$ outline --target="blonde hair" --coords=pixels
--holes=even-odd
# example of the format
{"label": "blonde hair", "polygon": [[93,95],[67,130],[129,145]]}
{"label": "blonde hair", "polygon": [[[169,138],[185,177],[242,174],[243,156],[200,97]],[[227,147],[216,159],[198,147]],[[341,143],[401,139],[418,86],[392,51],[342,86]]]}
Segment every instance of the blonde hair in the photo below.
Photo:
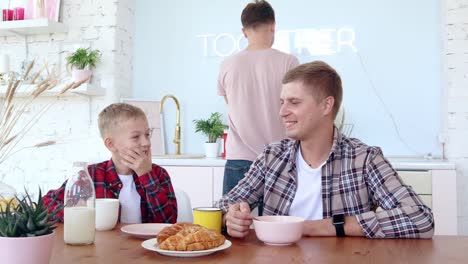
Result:
{"label": "blonde hair", "polygon": [[101,111],[98,117],[98,125],[101,136],[104,138],[106,134],[115,129],[120,122],[126,121],[130,119],[140,118],[144,118],[146,121],[146,116],[144,112],[139,108],[135,106],[125,103],[115,103],[108,106]]}
{"label": "blonde hair", "polygon": [[283,85],[295,81],[302,81],[305,85],[309,87],[310,91],[314,96],[318,102],[329,96],[334,97],[333,114],[333,118],[335,118],[339,110],[342,100],[343,95],[342,84],[340,76],[336,71],[336,70],[326,63],[322,61],[312,61],[314,62],[305,63],[300,65],[286,73],[282,81]]}

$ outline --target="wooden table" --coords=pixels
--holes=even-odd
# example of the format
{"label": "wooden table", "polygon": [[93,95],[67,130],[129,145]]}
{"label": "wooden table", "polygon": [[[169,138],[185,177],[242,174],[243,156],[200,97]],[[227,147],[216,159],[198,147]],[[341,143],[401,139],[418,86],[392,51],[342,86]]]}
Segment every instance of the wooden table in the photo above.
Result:
{"label": "wooden table", "polygon": [[437,236],[430,240],[400,239],[384,239],[374,240],[363,238],[327,238],[305,237],[295,244],[290,246],[278,247],[265,245],[256,238],[254,231],[245,239],[238,239],[227,237],[233,244],[230,248],[207,256],[191,258],[182,258],[162,256],[155,252],[147,250],[141,247],[142,239],[137,239],[120,232],[120,226],[111,231],[97,232],[94,245],[84,246],[74,246],[66,245],[63,241],[63,225],[58,225],[52,254],[51,263],[104,263],[108,264],[131,263],[139,264],[150,263],[234,263],[238,264],[255,263],[338,263],[342,264],[363,263],[441,263],[445,264],[454,263],[468,263],[468,236]]}

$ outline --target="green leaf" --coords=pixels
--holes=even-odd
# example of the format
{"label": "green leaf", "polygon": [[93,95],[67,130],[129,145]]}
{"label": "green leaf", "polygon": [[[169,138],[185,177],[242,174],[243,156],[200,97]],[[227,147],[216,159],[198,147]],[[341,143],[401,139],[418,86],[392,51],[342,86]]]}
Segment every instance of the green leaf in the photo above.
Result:
{"label": "green leaf", "polygon": [[205,120],[204,119],[192,120],[195,125],[195,132],[201,132],[207,136],[208,138],[208,142],[211,143],[215,143],[218,138],[222,136],[224,129],[228,127],[229,126],[224,125],[221,120],[222,116],[219,112],[216,112],[212,113],[209,119]]}
{"label": "green leaf", "polygon": [[32,217],[29,217],[27,222],[26,227],[30,230],[35,230],[37,228]]}
{"label": "green leaf", "polygon": [[102,55],[100,51],[98,50],[90,50],[90,48],[85,49],[83,48],[79,48],[71,55],[67,57],[67,62],[68,64],[73,66],[78,69],[84,69],[87,67],[91,69],[97,66],[95,65],[99,62]]}
{"label": "green leaf", "polygon": [[[0,213],[0,236],[15,237],[35,236],[49,234],[56,228],[56,224],[58,220],[54,221],[49,221],[51,215],[48,211],[50,206],[45,206],[42,197],[42,193],[39,188],[39,195],[37,201],[33,201],[27,190],[25,190],[26,194],[23,198],[15,197],[18,202],[18,206],[15,207],[11,200],[5,207],[5,212]],[[60,205],[57,209],[61,209]]]}

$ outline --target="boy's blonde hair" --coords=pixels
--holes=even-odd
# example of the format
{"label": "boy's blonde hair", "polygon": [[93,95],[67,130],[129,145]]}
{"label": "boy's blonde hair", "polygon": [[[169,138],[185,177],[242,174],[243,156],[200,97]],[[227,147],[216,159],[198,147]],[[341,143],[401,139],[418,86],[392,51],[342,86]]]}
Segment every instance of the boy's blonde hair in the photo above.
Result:
{"label": "boy's blonde hair", "polygon": [[127,121],[128,119],[143,118],[146,120],[146,116],[144,112],[139,108],[135,106],[125,103],[115,103],[108,106],[101,111],[98,117],[98,125],[100,133],[103,138],[111,131],[121,122]]}

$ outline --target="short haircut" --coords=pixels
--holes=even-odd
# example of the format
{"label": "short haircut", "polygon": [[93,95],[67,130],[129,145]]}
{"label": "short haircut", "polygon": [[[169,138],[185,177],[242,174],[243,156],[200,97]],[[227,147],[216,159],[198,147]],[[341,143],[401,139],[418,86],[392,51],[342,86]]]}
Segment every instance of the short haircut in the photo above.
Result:
{"label": "short haircut", "polygon": [[254,27],[261,24],[267,24],[275,22],[275,14],[273,9],[271,5],[266,1],[260,0],[256,0],[256,1],[247,5],[243,10],[241,16],[241,20],[243,28]]}
{"label": "short haircut", "polygon": [[342,82],[340,77],[336,70],[326,63],[322,61],[313,61],[313,62],[302,64],[294,68],[287,72],[282,81],[283,85],[291,82],[300,81],[309,88],[312,94],[318,102],[329,96],[334,97],[333,114],[333,118],[335,118],[339,110],[342,100],[343,93],[342,86]]}
{"label": "short haircut", "polygon": [[125,103],[115,103],[108,106],[101,111],[98,117],[98,125],[100,133],[103,138],[111,131],[117,127],[120,122],[124,122],[130,119],[140,118],[144,118],[146,121],[146,116],[144,112],[139,108],[135,106]]}

